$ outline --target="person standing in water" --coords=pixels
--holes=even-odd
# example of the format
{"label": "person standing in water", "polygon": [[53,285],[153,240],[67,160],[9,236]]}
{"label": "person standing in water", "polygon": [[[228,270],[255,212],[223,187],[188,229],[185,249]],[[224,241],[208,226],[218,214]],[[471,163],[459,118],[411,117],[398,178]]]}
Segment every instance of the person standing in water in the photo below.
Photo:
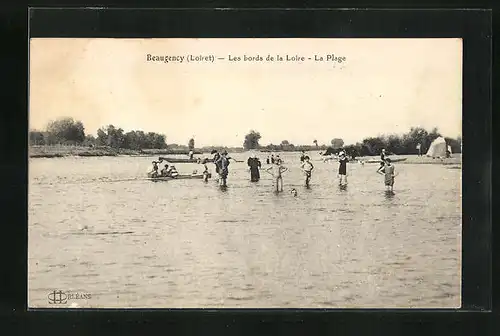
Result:
{"label": "person standing in water", "polygon": [[213,155],[212,160],[215,166],[215,171],[219,176],[219,167],[217,163],[220,158],[220,155],[217,150],[212,150],[211,153]]}
{"label": "person standing in water", "polygon": [[203,175],[203,179],[206,183],[207,182],[210,176],[210,172],[209,172],[207,164],[208,160],[206,158],[204,159],[203,159],[202,163],[204,167]]}
{"label": "person standing in water", "polygon": [[388,158],[386,158],[384,166],[379,168],[376,172],[384,176],[384,183],[386,187],[387,191],[393,191],[394,181],[396,175],[395,174],[395,169],[394,165],[391,164],[391,160]]}
{"label": "person standing in water", "polygon": [[256,154],[252,154],[254,155],[248,159],[247,164],[249,167],[251,175],[251,182],[256,182],[260,180],[260,174],[259,170],[261,167],[261,163],[259,159],[257,158]]}
{"label": "person standing in water", "polygon": [[310,161],[309,155],[304,157],[304,162],[302,163],[301,168],[305,174],[305,186],[308,187],[309,187],[309,183],[312,175],[312,171],[314,168],[313,164]]}
{"label": "person standing in water", "polygon": [[276,188],[276,192],[283,191],[283,183],[282,174],[287,171],[289,169],[283,166],[282,166],[280,161],[276,160],[272,166],[266,169],[266,172],[270,173],[273,177],[273,180]]}
{"label": "person standing in water", "polygon": [[338,172],[339,178],[339,185],[342,186],[346,186],[347,184],[347,162],[349,162],[344,152],[343,151],[339,153],[339,168]]}
{"label": "person standing in water", "polygon": [[380,157],[381,161],[380,159],[380,164],[379,169],[383,168],[385,165],[385,161],[387,157],[387,155],[385,149],[382,149]]}
{"label": "person standing in water", "polygon": [[218,168],[219,172],[220,179],[219,180],[219,184],[224,187],[228,186],[227,185],[228,168],[229,164],[230,164],[229,159],[227,156],[227,151],[223,151],[221,155],[217,160],[215,163]]}
{"label": "person standing in water", "polygon": [[305,158],[307,157],[305,153],[305,151],[301,151],[301,155],[300,160],[302,164],[306,159]]}
{"label": "person standing in water", "polygon": [[385,149],[382,149],[381,154],[381,161],[384,162],[385,165],[385,160],[387,156],[386,153]]}

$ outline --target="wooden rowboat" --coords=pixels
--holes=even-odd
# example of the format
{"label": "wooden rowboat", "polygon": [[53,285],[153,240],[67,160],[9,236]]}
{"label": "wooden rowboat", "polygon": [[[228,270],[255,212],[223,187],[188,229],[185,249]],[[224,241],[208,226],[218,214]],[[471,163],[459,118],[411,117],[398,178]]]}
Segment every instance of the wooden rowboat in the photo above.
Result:
{"label": "wooden rowboat", "polygon": [[[147,179],[151,181],[168,181],[172,180],[189,179],[203,179],[205,175],[201,174],[197,174],[183,175],[180,174],[175,177],[168,176],[164,176],[152,177],[149,173]],[[211,174],[207,175],[210,179],[211,175]]]}
{"label": "wooden rowboat", "polygon": [[204,160],[207,160],[207,162],[213,162],[213,159],[207,158],[192,158],[194,159],[186,158],[182,158],[164,157],[160,157],[159,159],[163,161],[166,161],[170,163],[200,163]]}
{"label": "wooden rowboat", "polygon": [[[379,158],[375,159],[370,159],[363,162],[365,163],[380,163],[381,161],[381,159]],[[406,158],[390,158],[391,162],[391,163],[404,161],[408,159]]]}

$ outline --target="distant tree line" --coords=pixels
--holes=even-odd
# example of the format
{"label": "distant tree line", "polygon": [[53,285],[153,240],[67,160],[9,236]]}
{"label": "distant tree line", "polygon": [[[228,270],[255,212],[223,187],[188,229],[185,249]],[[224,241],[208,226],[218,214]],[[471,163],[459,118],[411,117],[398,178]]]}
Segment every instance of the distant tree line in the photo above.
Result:
{"label": "distant tree line", "polygon": [[135,131],[137,130],[130,131],[126,133],[121,128],[117,128],[113,125],[109,125],[101,128],[97,131],[96,145],[101,146],[108,146],[114,148],[118,148],[138,150],[145,149],[162,149],[167,148],[166,139],[164,135],[153,132]]}
{"label": "distant tree line", "polygon": [[144,149],[160,149],[167,148],[166,139],[165,135],[152,132],[134,131],[126,132],[122,129],[113,125],[109,125],[101,128],[97,131],[97,137],[85,134],[85,129],[81,121],[76,121],[72,118],[66,117],[48,123],[45,131],[33,130],[29,132],[29,141],[30,145],[54,145],[58,144],[69,145],[94,146],[104,146],[108,147],[139,150]]}
{"label": "distant tree line", "polygon": [[29,132],[29,138],[30,144],[35,145],[71,144],[74,145],[83,143],[86,139],[85,130],[82,122],[73,120],[72,118],[61,118],[61,119],[49,122],[45,131],[33,130]]}
{"label": "distant tree line", "polygon": [[291,143],[287,140],[283,140],[279,145],[272,144],[272,143],[262,147],[259,143],[261,137],[260,133],[252,129],[245,137],[243,144],[243,147],[245,150],[258,149],[262,151],[300,151],[319,150],[319,149],[323,150],[327,148],[325,145],[319,146],[317,140],[313,140],[313,145],[295,145]]}
{"label": "distant tree line", "polygon": [[[343,149],[350,155],[357,156],[368,156],[379,155],[382,149],[386,149],[387,152],[400,155],[409,154],[419,154],[418,146],[420,143],[420,153],[425,154],[433,140],[443,135],[435,127],[430,132],[420,127],[412,127],[409,132],[402,135],[382,135],[375,137],[369,137],[353,145],[344,146],[344,140],[336,137],[331,140],[331,146],[321,145],[320,147],[317,140],[313,140],[313,146],[305,145],[295,145],[284,139],[279,145],[270,144],[262,147],[259,143],[261,136],[259,132],[252,130],[246,135],[243,145],[245,149],[259,149],[265,151],[292,151],[327,150],[327,152],[337,152]],[[455,138],[444,137],[448,145],[450,145],[453,153],[457,153],[461,152],[461,137]]]}
{"label": "distant tree line", "polygon": [[[418,154],[419,152],[418,145],[420,145],[420,153],[425,154],[434,140],[442,135],[437,128],[434,128],[429,132],[423,128],[419,127],[412,127],[409,132],[402,135],[383,135],[375,137],[370,137],[366,138],[361,142],[355,143],[357,144],[343,147],[348,155],[359,156],[366,156],[379,155],[382,149],[386,149],[387,152],[399,155],[412,154]],[[453,138],[445,137],[446,142],[451,148],[453,153],[460,153],[462,140],[461,137]]]}
{"label": "distant tree line", "polygon": [[[153,132],[145,132],[138,130],[133,130],[125,133],[123,129],[112,125],[101,127],[97,132],[97,137],[86,133],[83,123],[72,118],[66,117],[49,122],[44,131],[34,130],[29,131],[29,145],[53,145],[57,144],[89,146],[103,146],[117,148],[137,150],[148,149],[157,149],[190,150],[195,148],[195,140],[192,138],[188,140],[187,145],[171,144],[167,146],[165,135]],[[339,138],[332,138],[330,146],[319,145],[316,139],[312,140],[312,145],[295,145],[286,140],[281,141],[280,145],[270,144],[263,146],[259,145],[261,134],[253,129],[244,137],[243,150],[257,149],[264,151],[297,151],[326,150],[330,152],[336,152],[343,148],[350,156],[364,156],[379,155],[384,147],[389,153],[398,154],[418,154],[419,151],[417,145],[420,144],[420,150],[422,154],[426,153],[432,141],[441,135],[437,128],[433,128],[430,132],[420,127],[412,127],[410,131],[402,135],[380,135],[376,137],[369,137],[353,145],[344,146],[344,141]],[[445,137],[446,143],[450,145],[453,153],[461,152],[461,138],[454,138]],[[241,151],[243,148],[233,148],[221,146],[206,146],[197,151],[208,152],[215,150]]]}

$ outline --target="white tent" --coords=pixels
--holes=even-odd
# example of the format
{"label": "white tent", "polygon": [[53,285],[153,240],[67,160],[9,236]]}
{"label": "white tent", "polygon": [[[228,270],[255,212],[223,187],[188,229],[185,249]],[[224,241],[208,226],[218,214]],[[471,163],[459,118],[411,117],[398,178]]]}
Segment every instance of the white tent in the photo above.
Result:
{"label": "white tent", "polygon": [[442,137],[437,137],[431,144],[427,152],[426,156],[435,158],[438,157],[445,158],[446,156],[447,145],[445,139]]}

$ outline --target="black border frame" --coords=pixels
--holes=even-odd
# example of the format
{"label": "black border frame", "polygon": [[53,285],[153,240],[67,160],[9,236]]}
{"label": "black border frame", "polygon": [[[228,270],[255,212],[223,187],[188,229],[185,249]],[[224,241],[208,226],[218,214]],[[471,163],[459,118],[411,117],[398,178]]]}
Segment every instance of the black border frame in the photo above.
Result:
{"label": "black border frame", "polygon": [[[462,308],[459,312],[451,310],[326,310],[322,309],[244,310],[235,309],[209,310],[138,310],[74,311],[63,313],[52,310],[31,311],[27,313],[29,319],[75,332],[73,321],[79,321],[85,334],[98,331],[107,333],[118,317],[126,327],[121,333],[138,331],[139,326],[153,327],[159,323],[182,323],[173,329],[178,332],[201,332],[206,328],[220,328],[211,332],[249,332],[240,324],[260,322],[259,331],[290,332],[307,326],[307,334],[314,334],[312,326],[334,331],[345,331],[347,327],[366,332],[384,326],[383,334],[394,332],[399,333],[411,328],[417,332],[461,333],[467,330],[480,336],[492,326],[487,314],[479,313],[492,309],[491,251],[491,167],[492,161],[491,92],[492,12],[487,10],[356,10],[352,11],[333,9],[154,9],[51,9],[33,8],[25,15],[30,24],[30,37],[222,37],[331,37],[342,38],[365,37],[463,37],[463,124],[464,152],[475,155],[463,157],[463,237]],[[13,145],[5,149],[6,162],[1,167],[11,177],[6,182],[12,192],[2,194],[2,205],[17,212],[8,220],[15,224],[5,229],[10,244],[0,244],[5,250],[2,256],[9,256],[10,276],[0,280],[1,311],[16,315],[27,309],[27,126],[20,131],[17,124],[26,125],[28,118],[27,105],[27,69],[21,72],[25,77],[15,73],[27,63],[28,35],[23,33],[25,40],[13,42],[5,60],[10,66],[6,66],[6,74],[15,88],[19,89],[24,100],[14,105],[15,113],[4,115],[7,138]],[[441,328],[426,329],[421,323],[437,321],[441,318],[448,321],[440,324]],[[38,332],[25,324],[18,324],[21,329]],[[197,323],[209,324],[201,329]],[[464,327],[463,323],[470,323],[470,329]],[[275,322],[283,324],[276,328]],[[474,311],[465,315],[463,311]]]}

